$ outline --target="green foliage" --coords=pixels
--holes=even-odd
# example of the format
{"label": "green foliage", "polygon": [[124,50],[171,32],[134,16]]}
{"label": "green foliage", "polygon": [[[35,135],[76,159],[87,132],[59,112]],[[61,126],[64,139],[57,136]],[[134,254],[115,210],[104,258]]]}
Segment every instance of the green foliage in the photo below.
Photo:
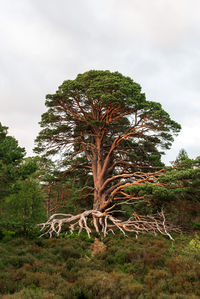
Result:
{"label": "green foliage", "polygon": [[[61,170],[59,175],[59,181],[62,178],[66,180],[66,176],[78,180],[81,186],[93,186],[92,173],[94,170],[97,157],[100,157],[102,168],[108,154],[109,163],[104,167],[106,168],[103,180],[119,172],[123,169],[123,163],[128,163],[125,168],[127,173],[131,173],[134,171],[148,171],[149,167],[164,167],[160,159],[162,154],[161,150],[170,148],[173,141],[173,135],[176,135],[180,130],[180,125],[171,119],[159,103],[146,100],[145,94],[141,92],[141,86],[128,77],[116,72],[92,70],[83,74],[79,74],[74,80],[66,80],[58,89],[55,94],[50,94],[46,96],[46,105],[48,110],[42,115],[41,124],[42,129],[37,138],[35,151],[47,158],[53,156],[55,160],[58,158]],[[110,151],[111,147],[114,142],[116,146],[114,150]],[[106,185],[107,190],[112,186],[112,182]],[[97,136],[101,144],[97,147]],[[85,200],[92,201],[92,197],[85,198]],[[119,138],[121,142],[116,142]],[[70,175],[73,170],[74,175]],[[121,137],[128,134],[125,138]]]}
{"label": "green foliage", "polygon": [[[118,72],[112,73],[108,71],[97,71],[94,70],[78,75],[76,79],[64,81],[57,91],[55,95],[47,95],[46,106],[50,109],[42,115],[41,126],[45,128],[41,132],[37,139],[39,146],[36,150],[43,151],[42,142],[48,142],[49,138],[53,137],[56,138],[55,144],[59,145],[59,139],[58,137],[64,134],[65,139],[69,139],[70,129],[70,123],[76,122],[75,130],[78,134],[80,130],[86,134],[91,133],[91,127],[101,127],[104,121],[100,121],[96,118],[91,117],[92,110],[92,105],[105,109],[112,103],[116,108],[120,106],[121,114],[130,115],[136,111],[141,111],[146,116],[151,116],[152,119],[159,121],[164,120],[161,125],[156,128],[152,120],[153,129],[158,130],[162,130],[162,134],[154,140],[150,140],[158,144],[160,141],[163,146],[168,147],[173,139],[170,133],[171,130],[177,133],[180,129],[180,126],[169,118],[169,115],[164,111],[159,103],[146,101],[145,96],[141,91],[140,85],[136,83],[129,77],[125,77]],[[120,118],[117,122],[113,121],[109,128],[110,132],[119,135],[131,125],[127,118]],[[78,125],[75,115],[70,112],[70,107],[76,109],[76,100],[78,96],[82,110],[87,111],[86,121],[80,121]],[[63,105],[65,105],[65,121],[58,122],[62,113]],[[78,108],[76,112],[82,114]],[[51,123],[51,129],[49,126]]]}
{"label": "green foliage", "polygon": [[24,158],[25,152],[24,148],[19,147],[15,138],[7,135],[7,127],[3,127],[0,122],[0,229],[2,237],[6,238],[10,238],[11,236],[23,231],[24,234],[30,233],[30,229],[33,229],[38,221],[44,220],[44,197],[40,189],[39,183],[37,181],[35,175],[38,167],[37,163],[39,158]]}
{"label": "green foliage", "polygon": [[28,299],[26,298],[35,299],[55,299],[61,299],[62,297],[54,294],[52,291],[47,291],[43,289],[39,288],[24,288],[20,291],[15,293],[16,294],[11,295],[7,295],[2,298],[7,299]]}
{"label": "green foliage", "polygon": [[[189,235],[176,236],[176,240],[173,244],[173,251],[170,249],[172,245],[171,241],[160,236],[154,237],[147,235],[142,236],[137,240],[130,238],[124,238],[120,235],[113,236],[109,235],[104,239],[105,251],[96,254],[92,254],[93,248],[90,243],[80,238],[68,239],[43,239],[29,240],[21,238],[0,241],[0,298],[70,298],[173,298],[199,298],[200,294],[199,282],[200,276],[199,261],[192,253],[194,240],[198,240],[198,236]],[[190,253],[185,251],[186,248],[190,248]]]}
{"label": "green foliage", "polygon": [[94,237],[92,233],[92,235],[89,239],[87,232],[81,232],[80,236],[78,233],[78,230],[74,230],[73,233],[71,233],[67,235],[64,236],[68,239],[80,239],[86,242],[93,243],[94,241]]}
{"label": "green foliage", "polygon": [[189,244],[189,249],[191,249],[193,251],[200,253],[200,241],[198,236],[196,236],[196,238],[191,240]]}
{"label": "green foliage", "polygon": [[196,260],[200,262],[200,239],[198,235],[199,234],[195,234],[195,237],[186,245],[182,251],[185,255],[191,257],[191,256],[195,258],[196,258]]}
{"label": "green foliage", "polygon": [[7,135],[8,131],[8,128],[4,126],[0,123],[0,202],[0,210],[1,208],[1,203],[4,198],[11,193],[14,187],[15,182],[16,182],[21,174],[20,164],[25,155],[25,149],[18,146],[18,144],[17,140],[13,137]]}
{"label": "green foliage", "polygon": [[3,228],[10,229],[27,234],[31,232],[29,231],[35,229],[36,224],[40,222],[46,218],[44,206],[44,196],[41,191],[41,189],[37,181],[30,178],[23,181],[18,182],[18,190],[14,193],[9,195],[5,200],[3,218],[1,224]]}
{"label": "green foliage", "polygon": [[[134,205],[135,210],[142,214],[145,212],[149,214],[159,211],[163,206],[168,215],[168,219],[184,226],[198,229],[199,225],[200,191],[200,163],[199,158],[194,159],[190,159],[185,151],[181,150],[177,158],[173,164],[174,167],[166,167],[165,171],[159,178],[157,183],[160,185],[154,185],[149,183],[127,187],[125,191],[131,194],[136,194],[142,198],[140,203]],[[142,203],[146,201],[147,204],[145,208]]]}
{"label": "green foliage", "polygon": [[190,225],[195,229],[200,229],[200,222],[195,222]]}
{"label": "green foliage", "polygon": [[3,230],[2,233],[3,236],[2,236],[4,240],[8,240],[12,238],[16,235],[16,232],[15,231]]}

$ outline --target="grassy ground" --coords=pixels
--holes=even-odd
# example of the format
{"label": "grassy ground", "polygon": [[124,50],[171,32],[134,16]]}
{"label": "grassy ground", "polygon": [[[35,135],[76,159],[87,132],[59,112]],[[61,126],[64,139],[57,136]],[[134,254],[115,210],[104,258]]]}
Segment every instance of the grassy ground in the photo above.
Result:
{"label": "grassy ground", "polygon": [[175,236],[175,242],[172,242],[164,237],[158,236],[141,235],[137,240],[130,234],[127,239],[120,235],[107,237],[101,242],[93,239],[89,240],[85,234],[78,237],[74,235],[66,239],[41,239],[29,240],[22,238],[14,238],[0,241],[0,298],[7,299],[26,299],[33,298],[37,299],[82,298],[156,298],[191,299],[200,298],[200,242],[197,234]]}

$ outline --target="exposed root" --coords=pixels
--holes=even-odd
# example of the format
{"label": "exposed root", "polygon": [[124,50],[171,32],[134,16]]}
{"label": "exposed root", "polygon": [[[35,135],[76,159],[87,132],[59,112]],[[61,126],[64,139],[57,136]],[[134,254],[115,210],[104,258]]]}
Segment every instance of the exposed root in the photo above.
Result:
{"label": "exposed root", "polygon": [[125,221],[120,220],[115,217],[113,217],[112,213],[115,212],[108,209],[104,212],[102,212],[95,210],[87,210],[82,213],[77,215],[65,214],[54,214],[49,218],[47,222],[38,224],[44,232],[40,237],[45,235],[49,235],[51,239],[54,233],[57,237],[63,230],[66,234],[69,232],[73,233],[74,229],[79,229],[78,235],[82,230],[86,230],[89,237],[90,237],[92,231],[89,225],[98,233],[102,232],[105,237],[110,231],[114,234],[114,229],[116,228],[120,230],[125,236],[127,232],[136,232],[136,238],[139,233],[148,233],[156,235],[159,233],[169,237],[172,241],[173,239],[170,232],[180,232],[180,229],[168,223],[165,218],[164,212],[162,211],[156,215],[150,216],[141,216],[135,213],[134,212],[132,217]]}

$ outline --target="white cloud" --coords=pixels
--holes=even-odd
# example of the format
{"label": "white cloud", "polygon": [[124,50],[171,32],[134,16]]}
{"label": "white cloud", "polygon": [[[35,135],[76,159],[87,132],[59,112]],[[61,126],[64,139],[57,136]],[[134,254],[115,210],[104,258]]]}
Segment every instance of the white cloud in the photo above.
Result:
{"label": "white cloud", "polygon": [[180,148],[185,148],[193,156],[199,155],[200,140],[198,138],[200,107],[199,103],[200,91],[199,79],[200,71],[199,67],[200,61],[200,2],[196,0],[151,0],[101,0],[76,0],[72,1],[60,0],[21,0],[15,1],[7,0],[2,3],[0,14],[1,21],[0,28],[1,47],[0,52],[0,88],[1,98],[0,121],[5,125],[9,126],[11,134],[20,140],[20,144],[26,146],[30,155],[33,141],[39,130],[37,123],[40,119],[40,115],[45,111],[44,102],[46,93],[53,93],[62,82],[90,69],[108,69],[120,72],[131,77],[143,87],[148,99],[160,102],[173,118],[182,124],[182,132],[176,140],[171,151],[165,159],[172,160],[172,156],[177,154]]}

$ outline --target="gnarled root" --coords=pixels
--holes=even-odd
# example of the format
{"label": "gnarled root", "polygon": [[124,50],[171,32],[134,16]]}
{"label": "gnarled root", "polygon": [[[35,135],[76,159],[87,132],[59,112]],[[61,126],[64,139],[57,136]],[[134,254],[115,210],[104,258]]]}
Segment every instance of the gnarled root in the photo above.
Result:
{"label": "gnarled root", "polygon": [[[92,226],[97,233],[101,233],[102,232],[105,237],[110,230],[114,235],[114,229],[117,228],[126,236],[126,232],[136,232],[136,238],[139,233],[148,233],[156,235],[158,233],[168,236],[172,241],[173,239],[170,232],[180,232],[180,229],[166,222],[165,216],[163,211],[162,211],[156,215],[150,216],[141,216],[135,213],[134,212],[132,217],[125,221],[120,220],[115,217],[111,213],[119,211],[112,211],[108,208],[105,212],[101,212],[96,210],[87,210],[80,214],[75,215],[67,214],[54,214],[49,218],[47,222],[38,224],[44,232],[41,236],[50,234],[49,235],[51,239],[54,233],[57,237],[62,231],[62,229],[68,229],[64,232],[67,234],[67,231],[72,233],[75,229],[79,228],[79,235],[82,230],[86,230],[89,237],[90,237],[92,231],[89,225]],[[66,224],[69,224],[68,228],[66,228]]]}

